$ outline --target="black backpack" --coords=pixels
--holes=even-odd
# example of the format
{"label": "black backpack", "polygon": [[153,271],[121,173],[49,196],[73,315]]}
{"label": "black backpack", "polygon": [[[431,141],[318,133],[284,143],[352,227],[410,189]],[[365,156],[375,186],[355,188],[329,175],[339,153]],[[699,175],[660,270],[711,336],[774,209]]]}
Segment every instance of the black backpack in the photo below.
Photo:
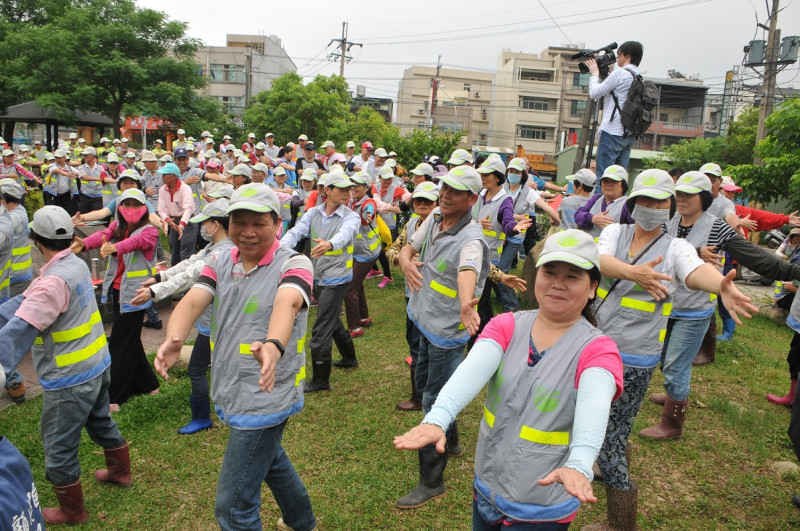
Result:
{"label": "black backpack", "polygon": [[620,112],[621,122],[625,130],[625,135],[634,134],[638,137],[644,133],[655,119],[653,109],[657,106],[659,97],[659,90],[653,82],[643,80],[642,76],[635,74],[630,70],[626,70],[634,77],[633,81],[630,87],[626,101],[620,109],[617,97],[612,90],[612,94],[615,104],[611,119],[615,118],[613,113]]}

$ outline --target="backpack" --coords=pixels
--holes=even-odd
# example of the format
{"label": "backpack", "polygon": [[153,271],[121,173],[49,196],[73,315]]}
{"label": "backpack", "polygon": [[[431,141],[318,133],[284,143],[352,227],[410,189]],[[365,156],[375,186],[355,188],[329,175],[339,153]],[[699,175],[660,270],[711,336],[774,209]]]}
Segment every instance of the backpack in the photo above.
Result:
{"label": "backpack", "polygon": [[634,74],[631,70],[627,70],[634,78],[630,87],[626,101],[620,109],[617,97],[612,91],[615,107],[612,113],[612,120],[615,112],[619,112],[626,136],[634,133],[637,137],[645,133],[655,118],[653,110],[657,105],[659,97],[659,90],[652,81],[644,81],[641,75]]}

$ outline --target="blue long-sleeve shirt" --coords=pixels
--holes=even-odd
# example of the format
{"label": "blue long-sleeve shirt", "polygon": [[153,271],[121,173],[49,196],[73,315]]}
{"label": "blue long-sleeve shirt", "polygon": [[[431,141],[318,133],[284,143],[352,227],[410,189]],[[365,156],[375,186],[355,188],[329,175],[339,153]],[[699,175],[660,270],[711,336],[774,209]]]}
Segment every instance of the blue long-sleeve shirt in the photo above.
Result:
{"label": "blue long-sleeve shirt", "polygon": [[[595,203],[602,198],[601,212],[605,211],[607,206],[607,202],[602,194],[596,194],[589,199],[585,205],[576,211],[575,216],[575,222],[580,229],[587,230],[593,226],[592,219],[593,215],[590,211]],[[620,212],[619,224],[633,224],[635,221],[628,209],[627,202],[624,203]],[[625,200],[623,196],[622,200]]]}

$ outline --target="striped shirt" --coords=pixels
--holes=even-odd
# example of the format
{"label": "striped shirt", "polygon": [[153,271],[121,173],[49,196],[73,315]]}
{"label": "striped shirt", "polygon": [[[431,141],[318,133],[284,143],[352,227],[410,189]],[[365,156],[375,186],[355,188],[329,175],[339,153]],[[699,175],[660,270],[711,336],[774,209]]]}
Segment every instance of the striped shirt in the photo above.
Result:
{"label": "striped shirt", "polygon": [[[738,235],[726,222],[718,219],[715,219],[706,245],[710,247],[717,247],[717,253],[724,251],[726,245],[730,240]],[[677,235],[678,238],[686,238],[693,226],[683,227],[685,226],[679,224]]]}

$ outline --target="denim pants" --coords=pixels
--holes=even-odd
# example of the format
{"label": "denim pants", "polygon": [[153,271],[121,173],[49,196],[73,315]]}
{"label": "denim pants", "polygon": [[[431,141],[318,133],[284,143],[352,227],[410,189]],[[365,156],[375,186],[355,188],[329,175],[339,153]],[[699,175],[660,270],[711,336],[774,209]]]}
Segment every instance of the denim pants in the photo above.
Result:
{"label": "denim pants", "polygon": [[[406,338],[409,348],[409,352],[412,359],[411,365],[412,369],[416,367],[419,355],[420,341],[421,333],[412,320],[409,318],[406,312]],[[409,298],[406,295],[406,307],[409,302]]]}
{"label": "denim pants", "polygon": [[219,477],[215,505],[215,516],[222,530],[261,530],[262,526],[259,510],[261,505],[261,483],[265,482],[275,498],[285,524],[296,531],[309,531],[317,525],[307,490],[281,445],[282,436],[287,420],[278,425],[264,429],[246,430],[231,428]]}
{"label": "denim pants", "polygon": [[631,148],[635,140],[635,135],[621,136],[609,134],[605,131],[601,131],[596,156],[596,172],[598,179],[595,189],[595,193],[601,193],[600,178],[607,167],[616,164],[627,169],[629,162]]}
{"label": "denim pants", "polygon": [[[514,290],[501,283],[495,285],[494,290],[505,312],[513,312],[519,309],[519,301]],[[504,273],[509,273],[514,259],[522,247],[522,243],[515,243],[507,241],[504,247],[497,267]]]}
{"label": "denim pants", "polygon": [[6,378],[5,389],[9,389],[11,387],[16,384],[24,381],[24,377],[16,369],[12,369],[12,370],[6,373]]}
{"label": "denim pants", "polygon": [[117,448],[125,443],[114,420],[109,416],[109,401],[110,369],[106,368],[104,372],[91,380],[78,385],[62,389],[44,390],[40,431],[43,442],[45,457],[45,477],[55,485],[62,485],[72,483],[80,478],[81,471],[78,459],[78,450],[84,426],[92,441],[106,449]]}
{"label": "denim pants", "polygon": [[207,400],[209,395],[209,387],[207,377],[207,371],[210,364],[210,337],[204,334],[198,333],[191,354],[187,370],[190,378],[192,395],[198,400],[205,399]]}
{"label": "denim pants", "polygon": [[[437,398],[439,393],[445,384],[453,374],[464,358],[464,346],[449,348],[444,348],[436,346],[427,339],[424,334],[420,333],[420,343],[415,375],[415,381],[418,391],[422,396],[422,410],[425,415],[430,411]],[[446,432],[448,438],[453,437],[456,424],[455,420]]]}
{"label": "denim pants", "polygon": [[712,317],[697,320],[679,319],[669,319],[661,357],[661,366],[665,381],[664,386],[668,395],[677,401],[683,401],[688,397],[690,390],[690,382],[692,367],[692,362],[699,351],[702,342],[710,323]]}
{"label": "denim pants", "polygon": [[539,523],[517,522],[510,526],[506,526],[501,521],[509,517],[507,517],[493,506],[492,504],[481,495],[473,491],[472,518],[472,531],[501,531],[508,529],[515,531],[566,531],[569,527],[571,523],[545,522]]}

